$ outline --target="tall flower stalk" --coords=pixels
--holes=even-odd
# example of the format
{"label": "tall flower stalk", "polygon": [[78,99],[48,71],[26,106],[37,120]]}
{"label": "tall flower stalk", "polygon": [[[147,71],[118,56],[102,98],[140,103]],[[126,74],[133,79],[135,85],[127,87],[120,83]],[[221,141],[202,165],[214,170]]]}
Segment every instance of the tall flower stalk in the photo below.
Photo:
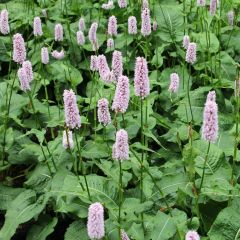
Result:
{"label": "tall flower stalk", "polygon": [[[141,144],[144,145],[144,124],[143,120],[144,116],[143,108],[144,100],[150,93],[150,85],[148,75],[148,68],[146,59],[142,57],[137,57],[136,59],[134,77],[134,83],[135,95],[139,97],[140,97],[140,101],[141,107],[140,105],[141,129]],[[144,151],[142,151],[141,156],[141,160],[140,181],[140,197],[141,203],[144,201],[143,196],[143,169],[144,155]],[[141,213],[142,225],[143,229],[144,227],[144,220],[143,213]]]}

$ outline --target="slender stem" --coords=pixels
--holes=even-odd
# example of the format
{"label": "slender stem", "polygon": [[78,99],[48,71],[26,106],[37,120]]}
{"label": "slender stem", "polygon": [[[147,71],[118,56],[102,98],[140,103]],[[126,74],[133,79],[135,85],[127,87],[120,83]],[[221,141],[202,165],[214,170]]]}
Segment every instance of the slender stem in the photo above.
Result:
{"label": "slender stem", "polygon": [[[36,126],[36,127],[40,126],[39,127],[41,130],[41,126],[38,119],[36,115],[36,111],[34,105],[31,93],[32,92],[28,91],[27,92],[30,102],[33,112],[35,118]],[[49,155],[50,155],[53,165],[56,171],[57,169],[57,168],[53,157],[49,149],[48,144],[45,138],[44,137],[44,142],[46,145],[47,150]]]}
{"label": "slender stem", "polygon": [[[80,146],[80,142],[78,141],[77,132],[74,133],[77,146],[78,153],[79,157],[80,168],[80,172],[82,172],[84,179],[88,195],[89,200],[92,201],[91,198],[91,197],[89,189],[87,180],[84,166],[82,158]],[[77,172],[79,168],[78,167],[78,163],[77,166]]]}
{"label": "slender stem", "polygon": [[[6,117],[4,123],[4,130],[3,141],[3,145],[2,158],[3,164],[4,166],[5,156],[5,150],[6,140],[6,136],[8,125],[9,117],[11,102],[12,95],[17,73],[17,72],[16,70],[14,77],[14,79],[13,79],[10,91],[10,94],[9,99],[7,94],[6,104],[7,112]],[[10,64],[8,72],[8,78],[10,78],[11,65],[11,61],[10,60]]]}
{"label": "slender stem", "polygon": [[200,185],[198,192],[198,195],[200,195],[202,186],[203,184],[205,174],[206,164],[208,159],[210,147],[211,146],[211,142],[209,140],[208,145],[207,152],[205,158],[203,169],[203,172]]}
{"label": "slender stem", "polygon": [[[141,156],[141,161],[140,178],[140,200],[142,204],[143,202],[143,170],[144,164],[143,166],[144,158],[144,152],[142,149]],[[143,126],[143,100],[141,97],[141,144],[144,145],[144,141]],[[142,227],[144,230],[144,218],[143,213],[141,213]]]}
{"label": "slender stem", "polygon": [[189,84],[190,86],[191,71],[191,66],[189,63],[189,76],[187,84],[187,94],[189,106],[191,115],[191,122],[193,122],[194,121],[193,116],[192,108],[190,98],[190,89]]}
{"label": "slender stem", "polygon": [[122,165],[121,160],[117,161],[119,162],[119,214],[118,216],[119,226],[118,230],[119,234],[119,240],[121,240],[121,209],[123,197],[123,192],[122,177]]}

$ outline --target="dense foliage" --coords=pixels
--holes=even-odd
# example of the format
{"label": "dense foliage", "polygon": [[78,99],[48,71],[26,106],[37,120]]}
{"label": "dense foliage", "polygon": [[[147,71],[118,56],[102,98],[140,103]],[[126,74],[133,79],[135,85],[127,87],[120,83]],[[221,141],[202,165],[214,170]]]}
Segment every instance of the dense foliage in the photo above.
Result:
{"label": "dense foliage", "polygon": [[[220,240],[240,240],[240,217],[239,178],[240,174],[239,127],[240,86],[239,82],[240,34],[239,0],[223,0],[218,3],[216,13],[209,14],[209,1],[202,7],[196,5],[201,1],[191,0],[149,0],[151,22],[157,29],[146,35],[141,34],[141,14],[144,10],[141,0],[129,0],[127,8],[120,8],[117,0],[113,1],[114,5],[111,9],[102,9],[103,0],[5,0],[0,2],[0,10],[8,9],[10,33],[0,36],[0,144],[0,211],[0,240],[14,239],[41,240],[47,239],[84,240],[89,238],[87,219],[89,205],[98,202],[104,207],[105,240],[118,240],[122,228],[130,239],[141,240],[183,240],[189,230],[197,231],[201,239]],[[129,104],[122,114],[118,107],[112,108],[117,83],[103,81],[98,72],[90,70],[91,55],[105,54],[111,71],[112,54],[115,49],[122,53],[123,74],[129,78],[130,92]],[[19,32],[24,38],[27,55],[26,59],[32,62],[34,76],[29,88],[20,86],[18,70],[21,66],[13,60],[13,36]],[[218,132],[216,141],[201,136],[204,108],[208,92],[215,91],[218,110]],[[133,87],[136,57],[144,57],[147,61],[150,86],[150,94],[140,98]],[[64,111],[63,91],[72,89],[76,95],[81,119],[81,128],[69,127]],[[101,97],[108,100],[112,123],[105,125],[98,122],[98,101]],[[183,38],[187,34],[192,42],[196,42],[197,59],[186,62],[186,50],[183,46]],[[117,36],[112,36],[114,47],[106,47],[109,37],[108,20],[111,16],[117,17]],[[97,36],[99,49],[94,52],[87,33],[93,22],[98,22]],[[64,57],[55,57],[50,54],[49,63],[43,64],[41,60],[41,50],[44,46],[50,52],[64,50]],[[33,36],[33,22],[36,15],[41,18],[43,36]],[[84,31],[85,43],[80,45],[77,39],[80,17],[84,18],[86,26]],[[128,19],[131,15],[137,18],[138,33],[128,34]],[[63,25],[63,41],[56,41],[53,30],[58,22]],[[170,78],[174,72],[179,76],[179,88],[171,93]],[[112,147],[114,143],[121,149],[129,144],[129,159],[128,152],[112,156]],[[128,137],[127,142],[125,131],[120,132],[118,141],[115,134],[121,129],[126,130]],[[71,128],[73,139],[65,139]],[[229,15],[230,10],[234,12],[232,24]],[[205,124],[211,124],[205,116]]]}

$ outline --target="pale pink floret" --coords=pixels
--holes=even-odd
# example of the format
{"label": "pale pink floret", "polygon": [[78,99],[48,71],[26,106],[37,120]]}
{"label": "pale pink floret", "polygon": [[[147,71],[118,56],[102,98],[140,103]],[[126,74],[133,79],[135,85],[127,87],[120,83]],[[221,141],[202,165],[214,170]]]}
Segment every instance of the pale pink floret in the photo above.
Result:
{"label": "pale pink floret", "polygon": [[22,64],[23,60],[24,62],[26,58],[26,52],[24,40],[21,34],[18,33],[13,36],[13,61],[15,61],[17,63]]}
{"label": "pale pink floret", "polygon": [[8,11],[5,9],[1,11],[0,18],[0,30],[3,35],[7,35],[10,31],[9,24],[8,15]]}
{"label": "pale pink floret", "polygon": [[116,82],[121,75],[122,75],[123,71],[122,57],[122,53],[119,51],[115,50],[113,53],[112,60],[112,68],[114,80],[116,80]]}
{"label": "pale pink floret", "polygon": [[218,136],[218,107],[215,101],[207,100],[205,104],[203,118],[202,135],[202,139],[203,139],[210,142],[214,142],[217,140]]}
{"label": "pale pink floret", "polygon": [[130,16],[128,19],[128,33],[131,34],[137,34],[137,21],[135,16]]}
{"label": "pale pink floret", "polygon": [[191,230],[189,231],[188,231],[185,237],[185,240],[200,240],[200,236],[199,235],[196,231],[192,230]]}
{"label": "pale pink floret", "polygon": [[150,14],[150,10],[147,8],[146,8],[142,10],[141,17],[141,22],[142,20],[141,27],[141,33],[144,37],[150,35],[151,33],[151,25]]}
{"label": "pale pink floret", "polygon": [[48,64],[49,62],[49,57],[48,48],[44,47],[41,49],[41,62],[44,64]]}
{"label": "pale pink floret", "polygon": [[66,131],[63,131],[63,133],[62,144],[65,149],[73,149],[74,147],[74,143],[72,133],[73,132],[69,130],[68,129],[66,134]]}
{"label": "pale pink floret", "polygon": [[114,101],[113,99],[112,109],[116,111],[114,112],[118,112],[125,113],[128,107],[130,97],[129,80],[126,76],[120,76],[118,80],[117,85],[115,92]]}
{"label": "pale pink floret", "polygon": [[63,41],[63,26],[60,24],[56,24],[55,27],[55,41]]}
{"label": "pale pink floret", "polygon": [[65,120],[66,126],[70,128],[70,129],[79,128],[81,127],[81,121],[79,111],[77,104],[76,96],[72,89],[70,90],[64,90],[63,98],[64,102]]}
{"label": "pale pink floret", "polygon": [[128,136],[128,132],[123,129],[119,129],[116,134],[115,149],[115,154],[116,160],[120,160],[121,161],[130,159],[129,158],[129,151]]}
{"label": "pale pink floret", "polygon": [[149,95],[150,93],[150,86],[148,74],[148,68],[146,59],[142,57],[137,57],[136,60],[134,78],[134,83],[135,95],[141,97],[142,99]]}
{"label": "pale pink floret", "polygon": [[42,36],[43,34],[41,21],[40,17],[35,17],[34,19],[33,30],[34,36]]}
{"label": "pale pink floret", "polygon": [[47,10],[46,9],[42,9],[41,13],[42,12],[43,17],[47,18]]}
{"label": "pale pink floret", "polygon": [[59,60],[63,59],[65,55],[64,50],[61,50],[60,52],[56,50],[52,51],[51,55],[52,53],[52,57],[53,57],[58,60]]}
{"label": "pale pink floret", "polygon": [[27,76],[26,72],[24,68],[19,68],[17,73],[18,75],[18,76],[20,83],[21,91],[22,89],[25,93],[27,90],[31,90],[30,85],[30,83]]}
{"label": "pale pink floret", "polygon": [[80,45],[84,45],[85,43],[85,39],[84,35],[82,31],[78,31],[77,34],[77,43]]}
{"label": "pale pink floret", "polygon": [[114,49],[114,42],[113,38],[109,38],[107,41],[107,47],[110,49]]}
{"label": "pale pink floret", "polygon": [[234,25],[234,11],[232,10],[228,12],[227,15],[229,25],[232,26]]}
{"label": "pale pink floret", "polygon": [[186,54],[186,62],[191,63],[189,64],[194,64],[196,61],[196,51],[197,47],[196,43],[192,42],[193,43],[189,43]]}
{"label": "pale pink floret", "polygon": [[88,214],[87,229],[88,235],[91,240],[98,240],[103,238],[105,234],[104,225],[104,209],[102,205],[100,203],[96,202],[96,203],[91,204],[88,210]]}
{"label": "pale pink floret", "polygon": [[215,15],[217,7],[217,0],[210,0],[210,13],[211,15]]}
{"label": "pale pink floret", "polygon": [[94,55],[91,55],[90,66],[90,70],[94,71],[98,71],[98,56]]}
{"label": "pale pink floret", "polygon": [[176,93],[178,91],[179,87],[179,75],[176,73],[172,73],[170,76],[170,85],[168,91],[169,89],[169,93],[170,92]]}
{"label": "pale pink floret", "polygon": [[108,77],[110,73],[110,70],[105,56],[103,55],[99,55],[98,58],[98,68],[100,76],[101,79],[106,82],[109,82],[108,79],[109,81]]}
{"label": "pale pink floret", "polygon": [[113,1],[111,0],[109,0],[108,3],[106,3],[102,4],[102,8],[106,10],[112,9],[113,7]]}
{"label": "pale pink floret", "polygon": [[85,29],[85,21],[83,17],[82,16],[79,20],[79,31],[82,31],[82,33]]}
{"label": "pale pink floret", "polygon": [[108,104],[109,104],[107,99],[103,98],[98,101],[98,119],[99,123],[103,124],[103,126],[106,126],[111,123],[111,116],[109,110]]}
{"label": "pale pink floret", "polygon": [[111,16],[110,18],[109,16],[108,25],[108,34],[111,36],[117,36],[117,20],[115,16]]}
{"label": "pale pink floret", "polygon": [[33,80],[33,74],[32,65],[30,61],[24,61],[22,65],[22,66],[25,70],[29,83],[30,82]]}
{"label": "pale pink floret", "polygon": [[127,7],[127,0],[118,0],[118,4],[120,8],[124,8]]}
{"label": "pale pink floret", "polygon": [[189,43],[190,43],[190,39],[188,35],[185,35],[183,38],[183,49],[184,47],[187,51],[188,47]]}
{"label": "pale pink floret", "polygon": [[130,240],[130,239],[127,234],[124,230],[121,230],[121,240]]}
{"label": "pale pink floret", "polygon": [[207,101],[214,101],[215,103],[216,99],[216,95],[215,91],[210,91],[207,96]]}
{"label": "pale pink floret", "polygon": [[206,4],[206,0],[197,0],[197,6],[202,7],[204,7]]}
{"label": "pale pink floret", "polygon": [[158,24],[156,20],[154,20],[153,23],[152,27],[153,31],[156,31],[158,26]]}
{"label": "pale pink floret", "polygon": [[97,37],[96,33],[98,28],[98,24],[97,22],[93,22],[91,25],[90,29],[89,30],[88,36],[91,43],[93,44],[97,42]]}
{"label": "pale pink floret", "polygon": [[142,9],[149,8],[149,5],[148,0],[142,0]]}

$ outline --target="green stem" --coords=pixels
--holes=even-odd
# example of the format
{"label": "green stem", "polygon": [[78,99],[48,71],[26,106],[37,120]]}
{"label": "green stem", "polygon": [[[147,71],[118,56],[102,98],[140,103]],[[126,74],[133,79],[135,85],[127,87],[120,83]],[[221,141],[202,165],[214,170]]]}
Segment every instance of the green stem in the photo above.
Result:
{"label": "green stem", "polygon": [[121,209],[123,197],[123,192],[122,177],[122,165],[121,160],[117,161],[119,162],[119,212],[118,217],[119,225],[118,229],[119,235],[119,240],[121,240]]}
{"label": "green stem", "polygon": [[[88,195],[89,201],[92,201],[89,189],[87,180],[84,166],[81,153],[80,144],[78,141],[77,132],[74,133],[77,146],[78,153],[79,157],[80,168],[80,172],[82,172],[84,179]],[[79,166],[77,163],[77,172],[79,168],[78,166]]]}
{"label": "green stem", "polygon": [[191,71],[191,66],[189,63],[189,76],[187,84],[187,96],[190,110],[191,118],[191,122],[193,122],[194,121],[193,116],[192,108],[191,104],[190,95],[190,85]]}
{"label": "green stem", "polygon": [[[142,204],[144,200],[143,199],[143,168],[144,156],[144,152],[142,149],[141,156],[141,161],[140,178],[140,200]],[[143,100],[141,97],[141,144],[144,145],[144,141],[143,126]],[[143,213],[141,213],[142,227],[144,230],[144,218]]]}

